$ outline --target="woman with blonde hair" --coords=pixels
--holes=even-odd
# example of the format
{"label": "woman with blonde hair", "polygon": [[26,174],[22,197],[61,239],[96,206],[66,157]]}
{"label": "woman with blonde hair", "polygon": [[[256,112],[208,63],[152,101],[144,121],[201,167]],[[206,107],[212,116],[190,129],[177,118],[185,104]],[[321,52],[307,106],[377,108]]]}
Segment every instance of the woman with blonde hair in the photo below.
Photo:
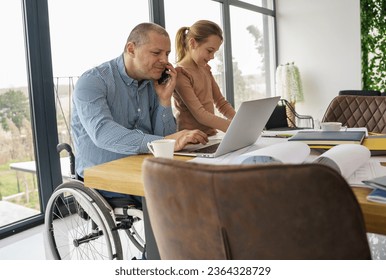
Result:
{"label": "woman with blonde hair", "polygon": [[[176,117],[178,130],[189,129],[199,129],[203,131],[208,135],[213,135],[217,133],[217,129],[225,132],[235,114],[234,108],[226,101],[219,88],[212,74],[208,62],[213,59],[215,54],[219,49],[223,41],[222,30],[216,23],[206,20],[199,20],[190,27],[182,27],[178,30],[176,35],[177,73],[177,83],[173,95],[177,113]],[[215,115],[215,106],[223,117]]]}

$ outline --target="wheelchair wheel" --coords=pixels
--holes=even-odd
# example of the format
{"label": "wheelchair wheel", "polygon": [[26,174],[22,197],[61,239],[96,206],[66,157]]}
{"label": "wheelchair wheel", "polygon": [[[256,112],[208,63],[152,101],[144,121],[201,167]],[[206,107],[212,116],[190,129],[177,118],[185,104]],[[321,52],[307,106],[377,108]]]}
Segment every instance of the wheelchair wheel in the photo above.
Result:
{"label": "wheelchair wheel", "polygon": [[80,181],[71,181],[62,184],[55,190],[48,203],[45,216],[45,225],[46,235],[50,252],[55,259],[89,260],[94,259],[122,259],[123,256],[122,251],[121,241],[114,221],[109,210],[103,202],[92,190],[87,188]]}

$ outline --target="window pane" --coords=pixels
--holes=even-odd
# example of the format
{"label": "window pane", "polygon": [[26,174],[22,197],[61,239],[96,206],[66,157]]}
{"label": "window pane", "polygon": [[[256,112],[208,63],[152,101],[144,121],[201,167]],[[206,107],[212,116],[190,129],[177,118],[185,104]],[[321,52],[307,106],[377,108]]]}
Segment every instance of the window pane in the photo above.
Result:
{"label": "window pane", "polygon": [[123,51],[126,40],[132,28],[140,23],[149,21],[149,10],[148,1],[137,1],[133,7],[132,1],[122,0],[107,1],[97,0],[48,0],[49,9],[50,31],[52,54],[54,83],[55,87],[59,141],[71,143],[69,131],[71,106],[71,93],[78,76],[88,69],[119,56]]}
{"label": "window pane", "polygon": [[273,9],[273,0],[241,0],[241,2],[244,2],[261,7],[267,8],[269,9]]}
{"label": "window pane", "polygon": [[26,69],[26,63],[21,1],[3,0],[0,4],[0,36],[2,40],[0,47],[0,119],[1,123],[0,128],[0,222],[0,227],[41,213],[39,198],[39,190],[36,177],[36,165],[34,159],[34,153],[31,122],[29,96]]}
{"label": "window pane", "polygon": [[[204,19],[213,21],[222,26],[221,21],[221,7],[219,3],[213,1],[203,0],[197,0],[193,1],[187,0],[165,0],[165,26],[171,39],[172,45],[172,51],[169,57],[169,61],[173,64],[175,64],[175,37],[177,30],[181,27],[193,25],[196,21]],[[223,48],[223,44],[217,53],[216,51],[215,58],[208,63],[212,67],[212,72],[220,88],[221,92],[225,95],[223,82],[224,84]],[[184,10],[189,11],[189,13],[184,13],[183,18],[180,13],[176,13],[175,7],[184,7]],[[201,8],[205,6],[205,9]]]}
{"label": "window pane", "polygon": [[230,6],[231,19],[243,18],[243,21],[231,20],[232,51],[233,63],[235,102],[236,110],[243,101],[271,96],[271,90],[273,81],[275,65],[274,57],[273,28],[273,19],[262,14]]}

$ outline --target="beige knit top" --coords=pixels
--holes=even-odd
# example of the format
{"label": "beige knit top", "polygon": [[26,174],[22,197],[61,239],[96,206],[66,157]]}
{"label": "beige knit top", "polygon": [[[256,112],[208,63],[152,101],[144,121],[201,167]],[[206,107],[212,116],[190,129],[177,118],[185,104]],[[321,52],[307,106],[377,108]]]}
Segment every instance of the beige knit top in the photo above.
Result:
{"label": "beige knit top", "polygon": [[[191,67],[179,64],[176,68],[178,74],[176,87],[173,94],[175,106],[177,110],[176,118],[177,122],[177,128],[179,131],[185,129],[200,129],[209,135],[213,135],[217,133],[216,129],[226,132],[231,120],[235,116],[235,111],[231,105],[224,98],[211,72],[209,64],[205,67]],[[214,112],[214,105],[224,117],[216,116]]]}

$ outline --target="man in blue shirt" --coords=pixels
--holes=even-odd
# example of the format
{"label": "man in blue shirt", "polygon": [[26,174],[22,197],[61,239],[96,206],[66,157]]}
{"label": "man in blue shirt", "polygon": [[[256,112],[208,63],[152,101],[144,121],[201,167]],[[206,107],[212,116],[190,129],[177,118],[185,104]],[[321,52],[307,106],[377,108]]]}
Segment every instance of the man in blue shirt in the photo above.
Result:
{"label": "man in blue shirt", "polygon": [[[122,55],[85,72],[79,79],[75,87],[73,95],[73,109],[71,122],[76,158],[76,173],[83,179],[83,169],[130,155],[148,153],[147,143],[157,139],[168,138],[176,140],[175,150],[179,150],[189,143],[200,143],[205,144],[208,140],[206,134],[198,130],[187,130],[176,132],[176,123],[172,112],[171,99],[176,82],[177,72],[168,62],[168,57],[171,47],[169,36],[165,29],[155,23],[143,23],[136,26],[129,35]],[[104,191],[100,191],[102,195],[108,198],[117,197],[132,199],[132,196]],[[166,83],[161,84],[157,82],[165,68],[170,76]],[[134,203],[141,201],[134,197]]]}

